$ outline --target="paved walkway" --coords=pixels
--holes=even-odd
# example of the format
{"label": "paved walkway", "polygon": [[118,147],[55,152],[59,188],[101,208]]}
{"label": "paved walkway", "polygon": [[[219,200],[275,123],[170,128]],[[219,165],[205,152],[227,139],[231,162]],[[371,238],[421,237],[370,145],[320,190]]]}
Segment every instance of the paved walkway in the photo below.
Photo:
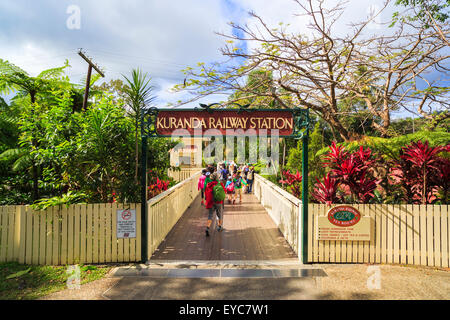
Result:
{"label": "paved walkway", "polygon": [[296,256],[273,221],[254,195],[250,194],[243,194],[243,204],[230,204],[226,201],[224,213],[224,228],[223,232],[212,231],[210,237],[205,237],[205,229],[207,217],[207,210],[203,207],[199,196],[184,214],[152,256],[150,260],[219,260],[223,261],[236,260],[297,260]]}
{"label": "paved walkway", "polygon": [[191,278],[140,276],[115,276],[113,272],[107,277],[82,286],[80,290],[65,290],[50,295],[44,298],[48,300],[70,299],[81,300],[115,299],[150,300],[154,299],[213,300],[264,300],[285,300],[304,299],[325,300],[342,299],[346,300],[407,299],[419,299],[450,300],[450,271],[424,267],[408,267],[387,265],[375,266],[380,268],[380,288],[368,288],[368,278],[374,274],[373,270],[368,269],[369,265],[308,265],[314,269],[323,269],[327,276],[308,275],[277,278],[224,278],[220,277],[198,278]]}

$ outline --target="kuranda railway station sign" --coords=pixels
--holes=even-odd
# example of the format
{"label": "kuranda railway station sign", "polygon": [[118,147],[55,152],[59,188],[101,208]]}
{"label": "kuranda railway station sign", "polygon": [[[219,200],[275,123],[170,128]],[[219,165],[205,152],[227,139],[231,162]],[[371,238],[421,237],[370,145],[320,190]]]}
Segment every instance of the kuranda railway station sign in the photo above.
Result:
{"label": "kuranda railway station sign", "polygon": [[275,111],[267,111],[259,110],[251,112],[240,113],[232,110],[225,110],[209,114],[205,113],[201,114],[197,111],[159,111],[156,123],[156,131],[158,135],[165,136],[171,135],[175,130],[184,129],[188,131],[191,135],[197,134],[208,135],[208,130],[218,130],[222,135],[227,135],[227,131],[240,129],[251,135],[254,134],[259,135],[263,129],[269,135],[274,134],[273,130],[278,130],[278,135],[283,136],[291,136],[294,130],[294,118],[292,112],[283,110]]}
{"label": "kuranda railway station sign", "polygon": [[226,136],[249,135],[277,135],[281,137],[290,137],[301,138],[309,122],[309,113],[307,109],[300,108],[286,109],[253,109],[241,106],[237,109],[211,108],[215,104],[207,106],[203,104],[201,108],[185,109],[161,109],[153,108],[146,110],[143,120],[143,134],[147,133],[147,137],[168,137],[172,135],[197,136],[215,136],[219,134]]}

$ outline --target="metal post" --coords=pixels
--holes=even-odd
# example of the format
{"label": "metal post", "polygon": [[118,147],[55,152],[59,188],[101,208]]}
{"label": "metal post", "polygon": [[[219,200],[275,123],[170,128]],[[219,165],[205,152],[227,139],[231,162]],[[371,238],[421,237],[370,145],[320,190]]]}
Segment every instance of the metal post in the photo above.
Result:
{"label": "metal post", "polygon": [[142,262],[145,263],[147,262],[147,215],[147,139],[148,139],[144,129],[144,112],[142,112],[141,117],[141,128],[142,144],[141,167],[141,252]]}
{"label": "metal post", "polygon": [[306,117],[306,121],[307,125],[302,138],[302,216],[303,226],[302,235],[303,233],[302,242],[302,257],[303,263],[307,263],[308,261],[307,257],[308,253],[308,149],[309,127],[309,109],[307,109]]}

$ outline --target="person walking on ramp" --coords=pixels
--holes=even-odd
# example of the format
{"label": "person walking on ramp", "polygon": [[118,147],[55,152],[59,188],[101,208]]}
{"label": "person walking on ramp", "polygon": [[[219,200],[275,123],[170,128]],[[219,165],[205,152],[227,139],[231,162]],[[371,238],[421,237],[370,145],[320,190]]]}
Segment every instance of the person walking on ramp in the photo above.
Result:
{"label": "person walking on ramp", "polygon": [[225,198],[225,188],[223,184],[218,182],[218,178],[216,172],[210,175],[211,182],[208,182],[205,189],[205,195],[206,201],[205,206],[208,211],[208,215],[207,226],[205,232],[206,236],[209,236],[214,210],[219,220],[218,223],[217,231],[222,231],[223,229],[222,225],[223,221],[223,202]]}
{"label": "person walking on ramp", "polygon": [[204,205],[204,198],[205,200],[204,191],[204,187],[206,176],[207,169],[203,169],[200,177],[198,183],[198,190],[201,190],[201,205]]}

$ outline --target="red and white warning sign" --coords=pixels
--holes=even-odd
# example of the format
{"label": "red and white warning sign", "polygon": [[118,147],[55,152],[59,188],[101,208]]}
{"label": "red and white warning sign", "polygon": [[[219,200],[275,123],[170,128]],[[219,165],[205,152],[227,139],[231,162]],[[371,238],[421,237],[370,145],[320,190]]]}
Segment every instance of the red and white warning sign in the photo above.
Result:
{"label": "red and white warning sign", "polygon": [[136,238],[136,210],[127,209],[123,210],[124,209],[118,209],[117,212],[117,238]]}

